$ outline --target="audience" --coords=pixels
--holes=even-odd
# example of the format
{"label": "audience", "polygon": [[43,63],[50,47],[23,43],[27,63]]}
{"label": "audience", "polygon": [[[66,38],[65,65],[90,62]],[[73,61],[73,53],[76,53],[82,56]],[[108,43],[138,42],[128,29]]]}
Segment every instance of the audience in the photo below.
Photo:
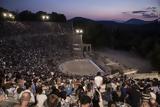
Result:
{"label": "audience", "polygon": [[59,104],[58,96],[53,94],[49,94],[51,95],[48,95],[47,99],[44,104],[44,107],[61,107]]}
{"label": "audience", "polygon": [[42,87],[37,87],[37,96],[36,94],[37,105],[35,106],[40,107],[44,107],[44,102],[46,101],[47,97],[44,92],[43,94],[42,91],[43,93]]}
{"label": "audience", "polygon": [[101,86],[103,82],[103,77],[102,79],[101,74],[102,73],[98,72],[96,77],[94,78],[95,84],[97,88],[101,88],[99,87]]}
{"label": "audience", "polygon": [[23,94],[23,93],[27,92],[30,93],[31,98],[30,99],[30,103],[35,103],[35,98],[33,92],[31,90],[31,83],[30,82],[26,82],[25,85],[26,89],[25,87],[25,90],[20,93],[19,98],[20,100],[21,98]]}
{"label": "audience", "polygon": [[91,107],[91,98],[88,96],[87,95],[83,95],[82,97],[81,95],[80,102],[80,107]]}
{"label": "audience", "polygon": [[29,107],[29,104],[31,96],[29,92],[25,92],[21,95],[23,96],[20,98],[19,104],[15,105],[15,107]]}
{"label": "audience", "polygon": [[[157,79],[136,79],[130,78],[126,76],[121,75],[111,78],[109,76],[105,76],[98,72],[96,76],[82,76],[65,74],[59,71],[58,65],[62,62],[67,58],[73,58],[71,53],[67,49],[66,44],[62,37],[52,37],[52,35],[49,35],[45,37],[32,37],[29,39],[25,38],[21,41],[17,42],[11,39],[2,39],[0,42],[0,98],[0,107],[4,102],[9,104],[13,107],[13,105],[16,107],[104,107],[154,107],[158,107],[160,104],[160,81]],[[12,102],[11,104],[8,102]]]}

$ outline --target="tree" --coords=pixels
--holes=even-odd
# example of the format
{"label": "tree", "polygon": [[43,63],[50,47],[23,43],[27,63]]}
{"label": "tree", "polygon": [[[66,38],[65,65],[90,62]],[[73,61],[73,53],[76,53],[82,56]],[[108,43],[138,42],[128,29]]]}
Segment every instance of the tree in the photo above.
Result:
{"label": "tree", "polygon": [[152,66],[158,69],[160,69],[160,44],[158,43],[156,43],[153,50],[151,54],[151,62]]}
{"label": "tree", "polygon": [[64,14],[60,14],[53,12],[49,15],[51,16],[51,21],[56,22],[66,22],[67,20]]}
{"label": "tree", "polygon": [[18,20],[21,21],[35,21],[35,14],[30,11],[26,10],[24,11],[22,11],[22,12],[18,14]]}
{"label": "tree", "polygon": [[42,15],[49,15],[47,13],[42,11],[38,11],[35,15],[36,19],[36,21],[42,21]]}

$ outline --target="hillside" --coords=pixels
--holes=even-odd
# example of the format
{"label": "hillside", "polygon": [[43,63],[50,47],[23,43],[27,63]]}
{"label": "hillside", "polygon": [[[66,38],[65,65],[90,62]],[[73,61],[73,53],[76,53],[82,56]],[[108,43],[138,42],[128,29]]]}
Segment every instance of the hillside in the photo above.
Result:
{"label": "hillside", "polygon": [[47,22],[30,22],[32,21],[26,22],[22,22],[10,21],[6,21],[4,22],[0,22],[0,37],[12,36],[16,35],[33,34],[51,33],[59,34],[66,33],[72,33],[72,24],[68,23],[63,23]]}
{"label": "hillside", "polygon": [[126,25],[124,24],[131,25],[140,25],[149,24],[154,22],[157,20],[150,21],[146,21],[139,19],[135,19],[135,18],[127,20],[128,21],[121,21],[107,20],[94,20],[86,18],[80,17],[76,17],[74,18],[73,18],[69,20],[68,21],[68,22],[79,23],[92,23],[106,25]]}

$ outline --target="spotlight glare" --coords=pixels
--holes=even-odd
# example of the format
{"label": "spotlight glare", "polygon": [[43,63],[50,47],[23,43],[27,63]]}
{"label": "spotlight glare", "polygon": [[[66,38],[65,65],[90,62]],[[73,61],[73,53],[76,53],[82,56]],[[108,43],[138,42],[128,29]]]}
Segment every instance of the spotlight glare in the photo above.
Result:
{"label": "spotlight glare", "polygon": [[10,17],[13,19],[15,19],[15,16]]}
{"label": "spotlight glare", "polygon": [[80,30],[78,29],[76,29],[76,33],[80,33]]}
{"label": "spotlight glare", "polygon": [[78,34],[83,34],[83,29],[77,29],[74,31]]}
{"label": "spotlight glare", "polygon": [[3,16],[6,17],[8,15],[5,13],[3,13]]}
{"label": "spotlight glare", "polygon": [[46,16],[47,21],[49,18],[49,16]]}
{"label": "spotlight glare", "polygon": [[10,18],[13,16],[10,12],[9,15]]}
{"label": "spotlight glare", "polygon": [[83,33],[83,30],[82,29],[78,32]]}
{"label": "spotlight glare", "polygon": [[42,17],[43,21],[45,18],[44,14]]}

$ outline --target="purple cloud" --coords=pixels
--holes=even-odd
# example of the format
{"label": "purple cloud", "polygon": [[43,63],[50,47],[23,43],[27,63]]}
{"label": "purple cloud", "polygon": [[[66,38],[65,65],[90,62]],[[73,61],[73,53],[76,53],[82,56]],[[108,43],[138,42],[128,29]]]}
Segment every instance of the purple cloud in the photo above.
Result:
{"label": "purple cloud", "polygon": [[154,10],[158,8],[156,7],[150,7],[146,8],[146,10]]}
{"label": "purple cloud", "polygon": [[159,18],[157,17],[159,16],[154,13],[144,13],[141,15],[145,18]]}
{"label": "purple cloud", "polygon": [[156,7],[148,7],[143,10],[137,10],[129,12],[121,12],[124,14],[137,15],[138,15],[144,18],[158,18],[157,11],[158,8]]}
{"label": "purple cloud", "polygon": [[157,10],[152,10],[152,12],[157,12]]}
{"label": "purple cloud", "polygon": [[124,14],[129,14],[129,12],[121,12]]}
{"label": "purple cloud", "polygon": [[136,14],[148,12],[149,11],[132,11],[133,14]]}

